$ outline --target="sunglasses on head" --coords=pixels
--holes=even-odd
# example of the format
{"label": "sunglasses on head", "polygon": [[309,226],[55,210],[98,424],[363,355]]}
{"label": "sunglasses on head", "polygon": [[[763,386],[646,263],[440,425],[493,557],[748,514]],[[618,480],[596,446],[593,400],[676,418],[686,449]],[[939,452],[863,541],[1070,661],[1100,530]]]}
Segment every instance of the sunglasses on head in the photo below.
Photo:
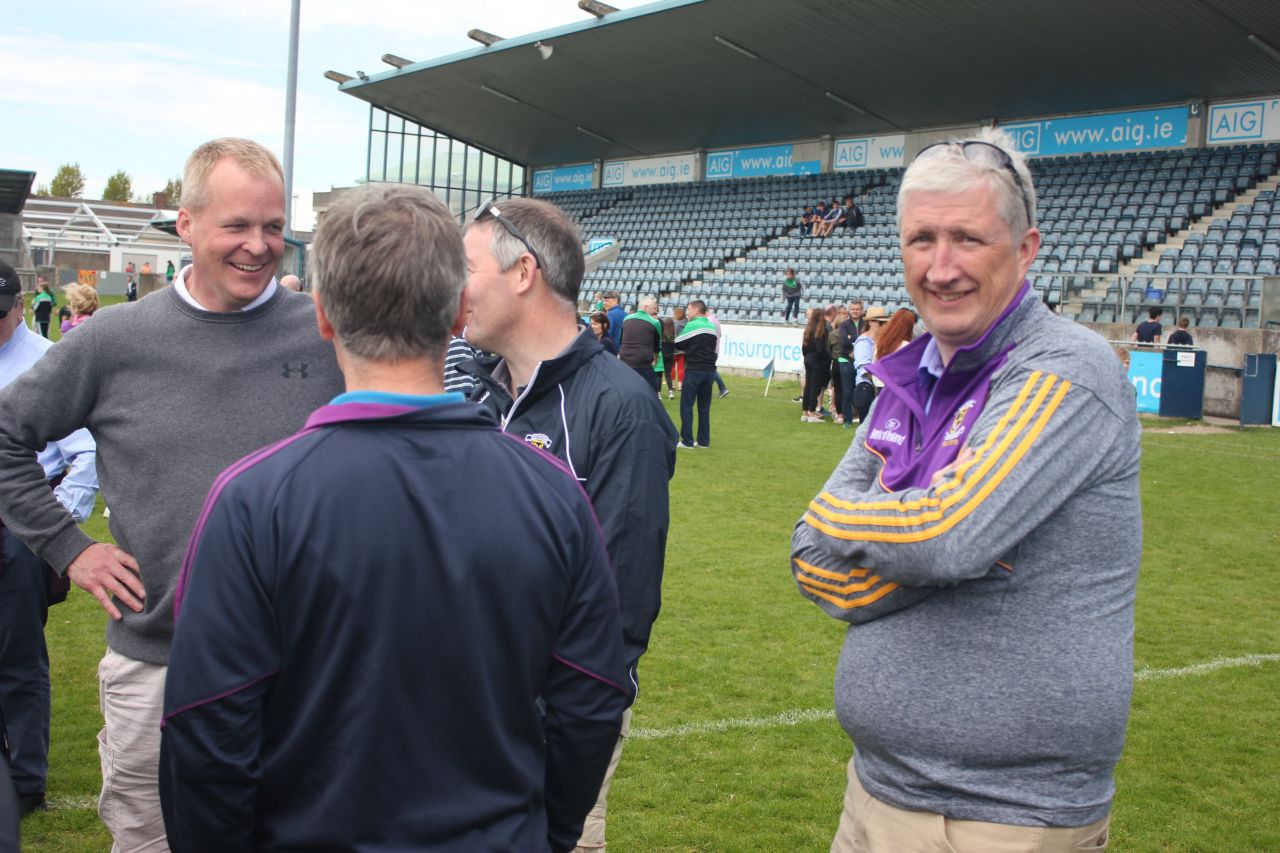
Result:
{"label": "sunglasses on head", "polygon": [[475,213],[474,221],[478,222],[487,217],[494,219],[512,236],[522,243],[534,259],[539,269],[546,269],[539,255],[523,232],[503,214],[498,206],[496,199],[490,199],[480,206]]}
{"label": "sunglasses on head", "polygon": [[914,159],[919,160],[925,157],[927,152],[946,147],[959,147],[965,159],[980,165],[993,166],[1007,170],[1011,174],[1023,201],[1027,219],[1027,226],[1031,226],[1033,220],[1030,203],[1025,186],[1007,151],[1000,147],[982,140],[968,140],[966,141],[945,141],[933,143],[923,148]]}

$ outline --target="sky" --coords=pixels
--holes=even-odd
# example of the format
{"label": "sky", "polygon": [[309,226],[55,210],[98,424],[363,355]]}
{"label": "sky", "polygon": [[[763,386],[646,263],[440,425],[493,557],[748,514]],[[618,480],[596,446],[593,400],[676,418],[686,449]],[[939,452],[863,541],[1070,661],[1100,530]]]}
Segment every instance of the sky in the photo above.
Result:
{"label": "sky", "polygon": [[[100,198],[108,176],[122,169],[131,176],[134,195],[149,196],[181,173],[186,156],[203,141],[220,136],[244,136],[262,142],[282,157],[291,5],[289,0],[135,0],[109,4],[98,0],[60,0],[54,3],[12,3],[0,36],[0,108],[7,131],[0,138],[0,168],[36,171],[36,185],[48,184],[62,163],[79,163],[86,180],[85,197]],[[379,60],[385,52],[420,61],[480,47],[465,35],[473,26],[509,38],[591,19],[573,0],[485,0],[481,3],[427,0],[301,0],[294,166],[294,228],[307,231],[311,223],[311,193],[354,184],[365,176],[368,104],[342,92],[322,75],[330,68],[353,76],[358,69],[373,74],[391,69]],[[644,3],[611,1],[616,8],[634,8]]]}

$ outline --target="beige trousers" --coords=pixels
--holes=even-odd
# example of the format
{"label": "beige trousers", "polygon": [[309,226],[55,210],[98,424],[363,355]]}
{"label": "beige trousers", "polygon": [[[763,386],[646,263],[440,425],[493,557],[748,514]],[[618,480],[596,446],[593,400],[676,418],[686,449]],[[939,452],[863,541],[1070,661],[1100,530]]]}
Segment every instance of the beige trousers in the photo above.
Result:
{"label": "beige trousers", "polygon": [[112,853],[165,853],[169,850],[161,811],[158,782],[161,722],[166,667],[137,661],[108,649],[99,666],[100,705],[104,719],[104,726],[98,737],[103,785],[98,808],[101,819],[113,836]]}
{"label": "beige trousers", "polygon": [[592,853],[606,849],[606,827],[607,799],[612,779],[619,764],[625,740],[629,734],[632,709],[627,709],[623,716],[620,734],[599,792],[596,804],[587,815],[582,834],[573,853]]}
{"label": "beige trousers", "polygon": [[839,826],[831,847],[832,853],[1073,853],[1077,851],[1106,851],[1108,843],[1109,816],[1093,824],[1079,828],[1031,827],[951,819],[939,814],[903,810],[877,800],[865,791],[858,779],[852,758],[848,765],[848,786]]}

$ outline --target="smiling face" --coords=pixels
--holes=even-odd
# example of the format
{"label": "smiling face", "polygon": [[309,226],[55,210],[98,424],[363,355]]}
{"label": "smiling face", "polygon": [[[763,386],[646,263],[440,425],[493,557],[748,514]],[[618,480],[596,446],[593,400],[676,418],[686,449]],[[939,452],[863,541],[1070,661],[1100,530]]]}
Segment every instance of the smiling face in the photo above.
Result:
{"label": "smiling face", "polygon": [[1017,292],[1039,248],[1040,235],[1037,229],[1028,229],[1016,242],[1008,224],[999,216],[991,189],[982,184],[957,193],[916,192],[907,194],[901,216],[901,243],[907,290],[932,336],[936,339],[944,362],[948,362],[956,350],[977,341],[996,321]]}
{"label": "smiling face", "polygon": [[261,295],[272,279],[284,249],[284,194],[282,181],[275,175],[254,175],[232,158],[224,157],[214,166],[206,181],[206,204],[198,209],[180,209],[176,228],[180,237],[191,246],[193,268],[186,281],[189,293],[202,307],[215,312],[233,312],[245,307]]}

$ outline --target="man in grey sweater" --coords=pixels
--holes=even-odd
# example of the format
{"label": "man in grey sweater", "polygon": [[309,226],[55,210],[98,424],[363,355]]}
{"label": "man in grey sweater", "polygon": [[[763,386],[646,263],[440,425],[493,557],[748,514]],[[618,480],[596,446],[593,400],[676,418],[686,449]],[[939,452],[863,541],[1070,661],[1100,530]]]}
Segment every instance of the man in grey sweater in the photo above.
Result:
{"label": "man in grey sweater", "polygon": [[851,623],[836,672],[836,713],[855,744],[844,809],[832,851],[936,851],[940,853],[1101,850],[1107,847],[1114,767],[1122,751],[1132,685],[1133,614],[1142,534],[1138,488],[1139,425],[1123,372],[1100,336],[1048,312],[1024,279],[1039,247],[1034,189],[1024,160],[1004,133],[987,132],[978,140],[928,146],[905,173],[897,202],[907,288],[930,333],[869,368],[886,385],[845,457],[794,530],[791,568],[802,593],[831,615]]}
{"label": "man in grey sweater", "polygon": [[[0,394],[0,511],[7,526],[56,569],[98,600],[111,618],[107,628],[108,650],[99,668],[100,699],[105,725],[99,738],[104,778],[99,813],[115,839],[113,850],[167,850],[156,782],[164,679],[173,629],[173,587],[204,497],[216,475],[236,460],[299,429],[309,414],[343,389],[332,350],[316,332],[312,300],[277,285],[273,274],[283,253],[284,203],[282,169],[271,152],[249,140],[219,139],[198,147],[186,164],[178,233],[191,246],[193,261],[170,286],[138,302],[100,311]],[[101,491],[112,511],[110,527],[117,546],[94,541],[84,534],[51,494],[34,451],[80,427],[87,427],[98,442],[97,462]]]}

